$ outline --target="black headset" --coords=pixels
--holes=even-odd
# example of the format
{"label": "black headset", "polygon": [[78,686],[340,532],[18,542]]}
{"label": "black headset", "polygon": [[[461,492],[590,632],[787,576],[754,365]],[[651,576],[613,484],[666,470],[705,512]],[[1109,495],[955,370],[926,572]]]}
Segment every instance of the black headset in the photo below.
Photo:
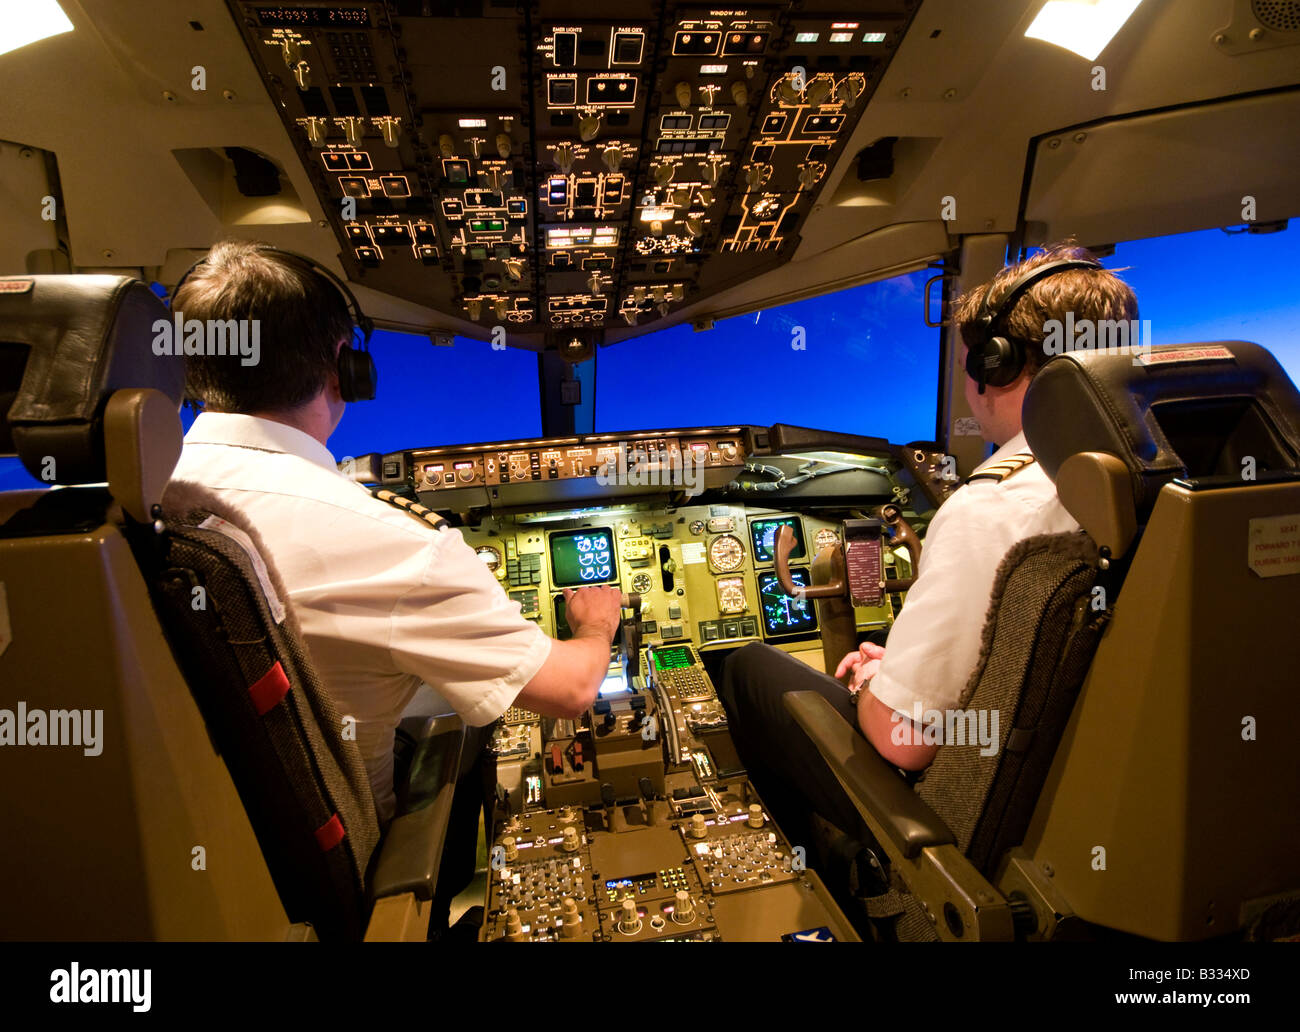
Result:
{"label": "black headset", "polygon": [[[340,348],[338,355],[338,373],[341,398],[346,402],[372,400],[376,397],[377,369],[367,346],[374,328],[373,321],[362,312],[355,298],[343,280],[308,256],[259,243],[256,248],[259,253],[272,254],[299,264],[305,271],[318,275],[334,286],[342,297],[354,327],[362,333],[360,347],[346,346]],[[207,263],[207,256],[198,260],[182,276],[171,294],[172,300],[176,297],[187,278],[199,267]]]}
{"label": "black headset", "polygon": [[1011,310],[1018,299],[1028,288],[1041,279],[1061,271],[1084,268],[1095,269],[1104,268],[1099,262],[1085,259],[1062,259],[1043,264],[1023,273],[1013,281],[996,307],[991,309],[989,302],[994,290],[992,284],[986,293],[978,315],[972,323],[978,339],[968,349],[965,366],[966,374],[978,383],[980,395],[985,392],[985,386],[1005,387],[1014,382],[1026,366],[1026,344],[1018,339],[996,334],[997,325]]}

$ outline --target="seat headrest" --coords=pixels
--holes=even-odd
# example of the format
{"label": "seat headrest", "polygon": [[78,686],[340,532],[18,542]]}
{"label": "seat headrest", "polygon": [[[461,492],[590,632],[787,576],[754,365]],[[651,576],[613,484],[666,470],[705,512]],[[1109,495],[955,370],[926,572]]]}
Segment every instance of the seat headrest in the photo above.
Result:
{"label": "seat headrest", "polygon": [[166,307],[142,282],[127,277],[106,275],[39,275],[0,278],[0,454],[17,454],[32,475],[59,484],[97,483],[108,479],[102,418],[110,396],[121,388],[141,388],[159,391],[179,407],[184,391],[184,361],[178,357],[153,354],[154,322],[171,318]]}
{"label": "seat headrest", "polygon": [[1054,480],[1063,463],[1078,452],[1101,452],[1116,455],[1129,471],[1137,515],[1144,521],[1162,487],[1175,477],[1234,476],[1242,480],[1244,459],[1256,474],[1273,469],[1300,469],[1300,394],[1272,354],[1258,345],[1240,340],[1153,347],[1145,354],[1092,351],[1069,352],[1051,359],[1037,372],[1026,393],[1022,416],[1027,443],[1046,473]]}

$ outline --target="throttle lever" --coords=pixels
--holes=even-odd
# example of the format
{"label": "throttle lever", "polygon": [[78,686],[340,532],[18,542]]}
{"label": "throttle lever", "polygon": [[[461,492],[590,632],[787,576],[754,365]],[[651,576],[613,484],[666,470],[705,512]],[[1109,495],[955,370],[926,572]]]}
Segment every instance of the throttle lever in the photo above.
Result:
{"label": "throttle lever", "polygon": [[641,618],[642,596],[634,591],[622,594],[622,607],[631,611],[631,616],[622,621],[623,632],[622,641],[620,648],[620,663],[629,679],[640,674],[640,658],[642,635]]}

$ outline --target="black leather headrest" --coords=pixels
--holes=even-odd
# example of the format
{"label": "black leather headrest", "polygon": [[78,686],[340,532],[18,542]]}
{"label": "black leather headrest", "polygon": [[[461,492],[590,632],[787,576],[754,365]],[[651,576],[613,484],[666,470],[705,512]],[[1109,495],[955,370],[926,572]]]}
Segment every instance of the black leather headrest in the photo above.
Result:
{"label": "black leather headrest", "polygon": [[[102,427],[103,408],[113,391],[132,387],[157,388],[180,405],[184,388],[184,359],[153,354],[154,322],[171,319],[167,308],[142,282],[127,277],[104,275],[42,275],[0,278],[0,426],[0,451],[18,454],[28,471],[41,478],[49,457],[54,460],[54,484],[98,483],[107,480]],[[13,398],[6,415],[2,408],[8,396]]]}
{"label": "black leather headrest", "polygon": [[1256,344],[1238,340],[1154,347],[1146,356],[1087,350],[1062,354],[1045,363],[1027,388],[1022,415],[1027,443],[1050,478],[1071,455],[1087,451],[1109,452],[1122,459],[1130,471],[1138,514],[1149,513],[1161,488],[1172,478],[1226,471],[1243,454],[1256,456],[1263,467],[1300,467],[1300,393],[1270,352]]}

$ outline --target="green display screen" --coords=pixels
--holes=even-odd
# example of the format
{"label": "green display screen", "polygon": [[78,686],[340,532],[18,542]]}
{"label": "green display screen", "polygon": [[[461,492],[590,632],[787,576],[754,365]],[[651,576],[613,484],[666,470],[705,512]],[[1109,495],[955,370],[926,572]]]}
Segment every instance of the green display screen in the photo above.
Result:
{"label": "green display screen", "polygon": [[552,534],[550,541],[551,572],[554,584],[561,587],[604,583],[616,578],[616,572],[613,555],[612,532],[605,527]]}
{"label": "green display screen", "polygon": [[656,671],[683,669],[689,668],[695,664],[689,648],[680,646],[663,649],[655,649],[652,654]]}
{"label": "green display screen", "polygon": [[794,534],[795,544],[790,554],[789,559],[802,558],[805,554],[805,545],[801,520],[796,515],[778,518],[756,519],[749,521],[755,562],[770,562],[774,560],[776,534],[781,526],[790,526]]}

